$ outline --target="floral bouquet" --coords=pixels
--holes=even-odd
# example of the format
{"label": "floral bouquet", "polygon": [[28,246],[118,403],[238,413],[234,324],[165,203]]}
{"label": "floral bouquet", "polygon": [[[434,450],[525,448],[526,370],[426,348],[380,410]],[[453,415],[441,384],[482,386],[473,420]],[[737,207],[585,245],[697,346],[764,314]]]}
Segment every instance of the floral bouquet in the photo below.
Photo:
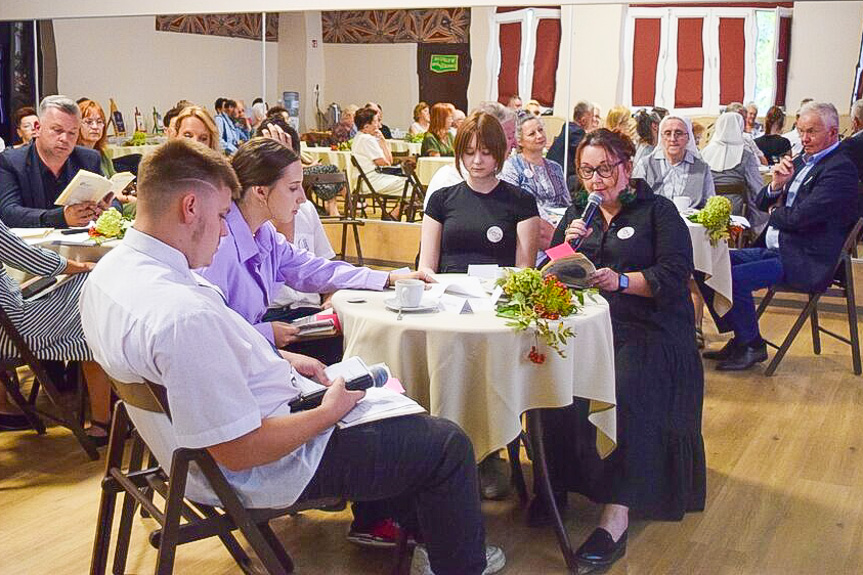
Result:
{"label": "floral bouquet", "polygon": [[[504,296],[501,302],[497,304],[497,315],[511,320],[506,323],[518,331],[526,329],[531,325],[535,326],[537,339],[541,339],[561,357],[565,357],[563,345],[574,335],[571,329],[562,322],[551,324],[578,311],[583,303],[583,293],[574,301],[569,289],[553,275],[549,275],[544,278],[538,269],[525,269],[517,271],[509,271],[497,282],[503,289]],[[534,344],[528,356],[533,363],[542,364],[545,360],[545,354],[539,352]]]}
{"label": "floral bouquet", "polygon": [[707,200],[704,208],[688,217],[690,221],[701,224],[706,228],[711,245],[716,246],[720,240],[728,240],[733,236],[742,232],[742,228],[733,224],[731,219],[732,205],[731,201],[725,196],[713,196]]}
{"label": "floral bouquet", "polygon": [[126,231],[133,223],[132,219],[122,214],[115,208],[111,207],[103,212],[96,221],[95,226],[89,229],[89,234],[97,244],[113,239],[121,239],[125,236]]}
{"label": "floral bouquet", "polygon": [[426,133],[425,132],[421,132],[416,134],[411,134],[409,133],[404,136],[404,140],[409,143],[422,143]]}

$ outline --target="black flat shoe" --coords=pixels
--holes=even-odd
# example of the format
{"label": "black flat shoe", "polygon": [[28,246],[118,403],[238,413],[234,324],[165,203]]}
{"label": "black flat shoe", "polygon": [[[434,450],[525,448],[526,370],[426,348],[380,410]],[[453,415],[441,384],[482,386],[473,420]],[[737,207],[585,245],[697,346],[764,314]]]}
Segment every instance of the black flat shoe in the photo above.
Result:
{"label": "black flat shoe", "polygon": [[702,353],[702,358],[710,360],[722,360],[729,359],[738,349],[734,338],[731,338],[724,346],[718,350],[706,351]]}
{"label": "black flat shoe", "polygon": [[738,352],[725,360],[717,364],[716,370],[721,371],[743,371],[749,369],[758,363],[766,361],[767,356],[766,343],[762,342],[753,346],[748,345],[738,348]]}
{"label": "black flat shoe", "polygon": [[18,414],[0,413],[0,431],[18,431],[30,429],[31,425],[24,414]]}
{"label": "black flat shoe", "polygon": [[595,529],[584,543],[576,550],[576,559],[580,568],[585,568],[585,572],[594,572],[603,571],[625,555],[628,530],[624,531],[616,543],[609,532],[600,527]]}

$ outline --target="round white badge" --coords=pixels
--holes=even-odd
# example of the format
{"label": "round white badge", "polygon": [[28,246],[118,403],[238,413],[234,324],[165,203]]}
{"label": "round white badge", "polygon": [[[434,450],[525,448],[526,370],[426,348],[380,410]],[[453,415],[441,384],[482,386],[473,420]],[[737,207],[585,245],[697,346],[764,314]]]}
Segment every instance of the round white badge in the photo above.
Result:
{"label": "round white badge", "polygon": [[486,235],[488,240],[493,243],[499,243],[503,238],[503,232],[501,228],[497,226],[491,226],[487,231]]}
{"label": "round white badge", "polygon": [[634,228],[630,226],[627,226],[620,229],[617,234],[617,237],[622,240],[626,240],[632,237],[635,233]]}
{"label": "round white badge", "polygon": [[527,178],[532,178],[534,175],[531,169],[529,168],[525,168],[523,172],[524,176]]}

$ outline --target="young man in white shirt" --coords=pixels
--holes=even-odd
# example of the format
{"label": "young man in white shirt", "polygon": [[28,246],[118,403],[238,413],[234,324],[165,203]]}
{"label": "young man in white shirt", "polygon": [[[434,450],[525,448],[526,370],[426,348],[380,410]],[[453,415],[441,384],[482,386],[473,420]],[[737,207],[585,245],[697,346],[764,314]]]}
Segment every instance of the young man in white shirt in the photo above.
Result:
{"label": "young man in white shirt", "polygon": [[[83,330],[97,360],[114,379],[126,382],[150,381],[165,386],[172,413],[172,431],[178,446],[207,449],[249,507],[282,507],[300,500],[334,496],[355,500],[391,500],[395,509],[406,510],[401,519],[410,524],[415,515],[431,562],[421,572],[472,574],[491,573],[503,567],[502,551],[485,545],[473,450],[468,437],[452,422],[425,415],[397,417],[342,430],[333,427],[365,394],[347,390],[343,380],[328,381],[316,362],[306,365],[286,362],[247,321],[226,306],[218,289],[190,271],[209,264],[226,229],[225,219],[238,183],[229,163],[219,154],[187,139],[169,141],[144,160],[139,171],[137,220],[120,245],[102,259],[81,293]],[[292,414],[288,402],[298,395],[297,372],[316,379],[329,387],[320,407]],[[213,497],[200,489],[193,477],[186,492],[191,499],[206,502]]]}

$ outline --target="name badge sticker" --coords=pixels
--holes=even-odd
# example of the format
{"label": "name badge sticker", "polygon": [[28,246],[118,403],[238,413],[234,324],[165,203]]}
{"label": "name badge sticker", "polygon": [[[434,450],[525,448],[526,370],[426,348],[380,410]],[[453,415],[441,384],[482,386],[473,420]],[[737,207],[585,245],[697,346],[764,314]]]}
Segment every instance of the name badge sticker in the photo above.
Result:
{"label": "name badge sticker", "polygon": [[635,232],[633,227],[627,226],[620,229],[617,234],[617,237],[622,240],[626,240],[634,236]]}
{"label": "name badge sticker", "polygon": [[497,226],[492,226],[487,229],[486,237],[489,241],[493,243],[499,243],[503,238],[503,232],[501,228]]}

